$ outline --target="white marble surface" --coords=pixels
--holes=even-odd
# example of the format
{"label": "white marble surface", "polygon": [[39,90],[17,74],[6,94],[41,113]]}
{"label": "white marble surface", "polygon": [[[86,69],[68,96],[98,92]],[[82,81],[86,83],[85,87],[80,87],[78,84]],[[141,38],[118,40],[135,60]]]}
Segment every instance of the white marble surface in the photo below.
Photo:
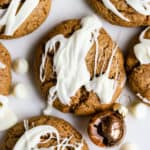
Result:
{"label": "white marble surface", "polygon": [[[9,50],[12,56],[12,60],[18,57],[24,57],[29,60],[31,64],[34,58],[34,51],[36,46],[41,38],[54,26],[58,23],[64,20],[73,18],[77,18],[88,15],[94,13],[87,5],[85,0],[52,0],[52,7],[51,12],[48,18],[44,24],[37,30],[33,33],[29,35],[19,39],[8,41],[1,41]],[[32,116],[40,115],[42,111],[45,106],[44,102],[37,90],[33,81],[33,77],[31,73],[25,75],[19,75],[13,72],[13,84],[19,82],[23,83],[27,86],[29,94],[27,99],[23,100],[24,99],[17,99],[11,96],[10,95],[9,101],[10,99],[10,105],[17,115],[20,120],[25,119]],[[143,120],[137,120],[130,115],[126,118],[127,133],[124,142],[132,142],[138,145],[139,150],[149,150],[150,142],[149,143],[150,133],[150,120],[148,116]],[[113,38],[113,39],[117,41],[120,47],[124,51],[126,51],[131,39],[142,29],[138,28],[126,28],[112,25],[103,20],[104,27]],[[70,114],[64,114],[56,110],[53,110],[53,115],[63,118],[67,120],[79,130],[87,140],[90,150],[98,150],[102,149],[94,145],[89,139],[86,131],[87,125],[89,118],[76,117]],[[124,103],[128,102],[128,95],[132,96],[126,87],[123,93],[120,101]],[[112,150],[119,150],[119,146],[111,149]],[[2,137],[3,133],[1,133],[0,137]],[[30,67],[31,72],[33,68]],[[149,113],[150,115],[150,110]]]}

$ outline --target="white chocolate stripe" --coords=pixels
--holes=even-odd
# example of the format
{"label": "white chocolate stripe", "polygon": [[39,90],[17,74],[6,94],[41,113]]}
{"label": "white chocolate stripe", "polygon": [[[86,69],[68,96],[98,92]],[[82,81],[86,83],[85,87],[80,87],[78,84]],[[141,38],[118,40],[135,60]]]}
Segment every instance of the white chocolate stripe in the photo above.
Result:
{"label": "white chocolate stripe", "polygon": [[5,26],[5,29],[4,34],[6,35],[10,35],[10,36],[14,34],[14,33],[24,22],[27,18],[37,6],[39,2],[39,0],[25,0],[25,1],[18,12],[17,12],[19,5],[20,7],[21,1],[22,0],[11,0],[11,2],[9,6],[5,11],[5,13],[3,9],[0,10],[1,12],[0,22],[0,26]]}
{"label": "white chocolate stripe", "polygon": [[129,19],[125,17],[122,13],[121,14],[110,0],[102,0],[102,1],[106,8],[108,8],[110,10],[116,15],[122,19],[128,22],[131,21]]}
{"label": "white chocolate stripe", "polygon": [[140,99],[145,103],[150,104],[150,100],[149,100],[141,95],[142,94],[138,93],[136,94],[139,99]]}
{"label": "white chocolate stripe", "polygon": [[150,0],[126,0],[126,3],[134,9],[139,13],[146,16],[150,15]]}
{"label": "white chocolate stripe", "polygon": [[141,33],[139,38],[140,42],[149,43],[150,43],[150,39],[145,39],[144,37],[147,31],[150,30],[150,26],[148,27]]}
{"label": "white chocolate stripe", "polygon": [[[98,77],[93,77],[95,78],[86,85],[86,89],[89,91],[93,91],[97,94],[100,99],[102,104],[109,104],[111,101],[115,91],[116,89],[117,83],[116,81],[118,80],[110,79],[109,80],[109,75],[113,59],[114,56],[118,48],[118,47],[117,45],[114,49],[113,47],[111,58],[110,58],[106,72],[104,74],[100,74],[100,76]],[[118,76],[118,73],[116,73],[116,76]],[[118,69],[117,70],[118,72]]]}

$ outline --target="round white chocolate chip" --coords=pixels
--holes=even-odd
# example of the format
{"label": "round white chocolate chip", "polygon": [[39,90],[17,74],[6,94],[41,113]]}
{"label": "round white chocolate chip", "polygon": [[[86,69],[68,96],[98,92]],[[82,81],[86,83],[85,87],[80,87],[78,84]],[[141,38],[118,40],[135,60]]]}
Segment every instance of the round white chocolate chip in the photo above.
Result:
{"label": "round white chocolate chip", "polygon": [[11,127],[15,124],[16,124],[17,120],[18,120],[17,117],[14,112],[10,109],[8,105],[8,101],[7,97],[0,95],[0,131],[3,131]]}
{"label": "round white chocolate chip", "polygon": [[27,97],[27,90],[24,84],[20,83],[16,84],[13,88],[12,95],[13,95],[18,98],[23,99]]}
{"label": "round white chocolate chip", "polygon": [[13,70],[17,73],[22,74],[27,73],[29,69],[29,65],[27,60],[23,58],[20,58],[16,59],[13,63]]}
{"label": "round white chocolate chip", "polygon": [[138,103],[134,105],[131,107],[131,112],[135,118],[136,117],[138,119],[144,119],[146,116],[148,112],[148,109],[146,105],[142,103]]}
{"label": "round white chocolate chip", "polygon": [[114,111],[118,111],[123,117],[126,117],[128,113],[128,109],[124,106],[118,103],[116,103],[115,105],[114,103],[113,109]]}
{"label": "round white chocolate chip", "polygon": [[130,143],[126,143],[122,145],[120,149],[121,150],[138,150],[138,149],[137,145]]}

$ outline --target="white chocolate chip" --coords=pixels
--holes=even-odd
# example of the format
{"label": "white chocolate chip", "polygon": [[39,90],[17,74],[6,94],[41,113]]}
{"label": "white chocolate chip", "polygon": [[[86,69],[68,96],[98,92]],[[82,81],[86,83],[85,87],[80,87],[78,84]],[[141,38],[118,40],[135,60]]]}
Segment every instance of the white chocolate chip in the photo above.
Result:
{"label": "white chocolate chip", "polygon": [[114,103],[113,109],[114,111],[118,111],[123,117],[126,117],[128,113],[128,109],[124,106],[118,103],[116,103],[115,105]]}
{"label": "white chocolate chip", "polygon": [[1,105],[0,110],[0,131],[3,131],[11,127],[15,124],[16,124],[17,120],[18,120],[17,117],[14,112],[10,109],[8,105],[8,101],[7,97],[3,96],[0,95],[0,101]]}
{"label": "white chocolate chip", "polygon": [[20,83],[16,84],[13,88],[12,95],[13,95],[18,98],[23,99],[27,97],[27,90],[24,84]]}
{"label": "white chocolate chip", "polygon": [[126,143],[122,145],[120,149],[121,150],[139,150],[137,146],[137,145],[130,143]]}
{"label": "white chocolate chip", "polygon": [[135,118],[136,117],[138,119],[144,119],[146,116],[148,112],[148,109],[146,105],[142,103],[138,103],[134,105],[131,107],[131,112]]}
{"label": "white chocolate chip", "polygon": [[17,73],[22,74],[27,73],[29,69],[29,65],[27,60],[23,58],[20,58],[16,59],[13,63],[13,70]]}

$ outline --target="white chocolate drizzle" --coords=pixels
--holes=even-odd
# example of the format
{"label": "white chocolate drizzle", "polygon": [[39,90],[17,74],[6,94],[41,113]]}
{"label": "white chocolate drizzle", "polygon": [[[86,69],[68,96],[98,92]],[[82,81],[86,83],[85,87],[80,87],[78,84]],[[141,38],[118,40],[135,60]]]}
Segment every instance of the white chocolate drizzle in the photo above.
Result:
{"label": "white chocolate drizzle", "polygon": [[4,96],[0,95],[0,131],[3,131],[9,128],[14,125],[17,121],[18,120],[16,116],[13,111],[9,108],[8,103],[8,98]]}
{"label": "white chocolate drizzle", "polygon": [[28,131],[29,129],[29,121],[28,120],[24,120],[24,125],[25,131]]}
{"label": "white chocolate drizzle", "polygon": [[[85,60],[89,50],[95,43],[96,47],[95,60],[94,77],[96,74],[97,63],[101,61],[102,53],[98,58],[99,46],[98,38],[99,36],[99,32],[102,27],[102,23],[95,15],[86,17],[81,20],[81,29],[76,31],[68,38],[66,38],[62,35],[57,35],[51,39],[47,42],[45,48],[45,52],[42,56],[42,62],[40,68],[40,78],[41,82],[45,82],[45,77],[44,72],[45,64],[48,53],[53,50],[55,51],[53,63],[54,69],[57,75],[57,81],[56,85],[49,89],[48,105],[49,103],[48,107],[44,112],[44,114],[48,115],[49,110],[54,100],[58,97],[63,105],[70,105],[71,97],[74,96],[79,89],[84,86],[88,91],[92,91],[96,93],[102,103],[110,103],[112,99],[113,95],[115,91],[115,79],[109,79],[110,68],[112,63],[112,61],[118,47],[113,46],[112,55],[108,64],[107,70],[105,74],[100,73],[99,77],[95,77],[90,81],[90,74],[87,68],[86,60]],[[56,44],[59,43],[59,47],[56,52]],[[102,70],[105,65],[106,61],[105,60],[103,65]]]}
{"label": "white chocolate drizzle", "polygon": [[148,104],[150,104],[150,100],[149,100],[141,95],[140,93],[135,94],[138,96],[136,97],[138,97],[144,102]]}
{"label": "white chocolate drizzle", "polygon": [[116,15],[122,19],[129,22],[130,20],[123,15],[123,14],[119,12],[112,2],[109,0],[102,0],[102,1],[106,8],[108,8],[110,10]]}
{"label": "white chocolate drizzle", "polygon": [[[125,0],[127,4],[135,10],[140,14],[147,16],[149,16],[150,14],[150,0]],[[102,1],[106,8],[108,8],[110,10],[116,15],[122,19],[129,22],[132,20],[130,20],[121,13],[114,5],[110,0],[102,0]]]}
{"label": "white chocolate drizzle", "polygon": [[3,10],[5,9],[0,9],[0,26],[5,26],[4,34],[6,35],[10,35],[10,36],[14,34],[14,33],[24,22],[27,18],[37,6],[39,2],[39,0],[25,0],[25,2],[24,2],[18,12],[18,9],[20,6],[22,2],[22,0],[11,0],[11,1],[7,9]]}
{"label": "white chocolate drizzle", "polygon": [[137,11],[139,13],[146,16],[150,15],[150,0],[126,0],[127,4]]}
{"label": "white chocolate drizzle", "polygon": [[[61,138],[59,133],[57,129],[52,126],[48,125],[39,125],[41,126],[34,127],[25,131],[25,132],[17,142],[13,149],[14,150],[33,150],[63,150],[68,147],[69,148],[71,148],[75,150],[81,150],[83,146],[83,141],[80,142],[82,143],[73,143],[75,144],[70,143],[72,137]],[[55,140],[56,142],[56,144],[54,145],[52,145],[46,148],[39,148],[38,145],[41,144],[47,143],[51,141],[51,140]],[[46,140],[42,141],[41,137],[44,137],[42,136],[47,136],[48,138]]]}
{"label": "white chocolate drizzle", "polygon": [[[111,101],[113,96],[116,89],[116,85],[118,85],[114,83],[116,83],[116,80],[112,79],[109,78],[110,68],[111,70],[112,61],[118,47],[117,45],[113,50],[112,53],[107,69],[105,73],[104,74],[100,74],[100,76],[98,77],[94,77],[94,79],[89,82],[86,86],[86,89],[89,91],[93,91],[97,94],[100,99],[102,104],[104,103],[105,104],[109,104]],[[116,77],[118,76],[117,74]],[[116,68],[118,68],[117,66]]]}
{"label": "white chocolate drizzle", "polygon": [[136,57],[139,61],[141,64],[150,64],[150,39],[145,39],[144,37],[147,31],[150,30],[150,27],[149,27],[145,29],[141,34],[139,38],[140,42],[141,43],[136,44],[134,47],[134,52]]}
{"label": "white chocolate drizzle", "polygon": [[7,66],[0,61],[0,69],[5,69],[6,67]]}

